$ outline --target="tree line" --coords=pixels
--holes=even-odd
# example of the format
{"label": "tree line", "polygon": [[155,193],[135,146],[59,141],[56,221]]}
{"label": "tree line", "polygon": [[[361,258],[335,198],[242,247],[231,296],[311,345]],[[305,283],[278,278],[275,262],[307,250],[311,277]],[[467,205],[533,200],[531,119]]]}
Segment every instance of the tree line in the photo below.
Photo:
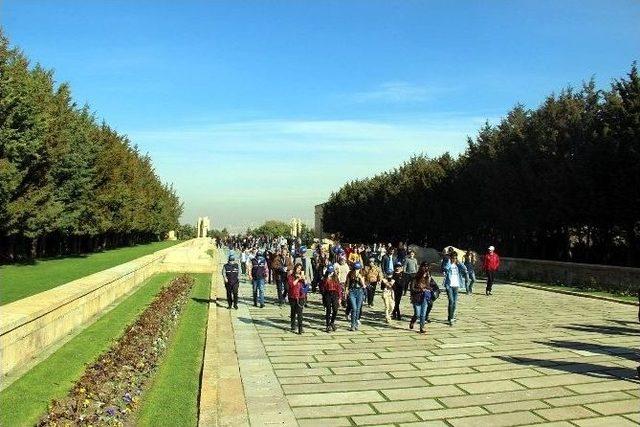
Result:
{"label": "tree line", "polygon": [[5,262],[47,256],[86,252],[161,239],[167,231],[177,228],[182,206],[173,188],[161,182],[154,170],[150,157],[139,152],[128,139],[103,122],[99,122],[88,106],[79,106],[73,101],[68,83],[56,84],[53,72],[38,65],[32,66],[26,56],[18,49],[9,45],[9,41],[0,29],[0,260]]}
{"label": "tree line", "polygon": [[625,77],[613,80],[608,90],[599,90],[592,79],[577,90],[570,87],[548,96],[537,109],[529,109],[517,104],[497,125],[486,123],[468,143],[465,152],[455,159],[448,153],[436,158],[417,154],[399,167],[373,177],[349,182],[332,195],[324,206],[325,232],[338,232],[351,241],[409,241],[439,248],[450,245],[484,251],[489,244],[495,244],[504,256],[635,266],[640,266],[640,80],[635,62]]}

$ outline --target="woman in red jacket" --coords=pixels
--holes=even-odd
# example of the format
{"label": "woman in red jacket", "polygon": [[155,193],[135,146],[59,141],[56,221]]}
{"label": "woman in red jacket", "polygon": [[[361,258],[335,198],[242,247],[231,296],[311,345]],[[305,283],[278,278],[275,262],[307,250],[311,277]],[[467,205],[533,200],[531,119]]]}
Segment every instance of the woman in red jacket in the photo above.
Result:
{"label": "woman in red jacket", "polygon": [[291,309],[290,317],[291,319],[291,332],[295,332],[295,328],[296,318],[297,318],[298,331],[299,335],[303,333],[302,321],[303,310],[305,299],[304,287],[305,285],[305,276],[300,263],[297,263],[287,278],[289,301]]}
{"label": "woman in red jacket", "polygon": [[484,258],[483,267],[487,277],[486,288],[486,295],[491,295],[491,292],[495,277],[495,274],[498,269],[500,264],[500,260],[498,255],[495,251],[494,246],[489,246],[488,251]]}

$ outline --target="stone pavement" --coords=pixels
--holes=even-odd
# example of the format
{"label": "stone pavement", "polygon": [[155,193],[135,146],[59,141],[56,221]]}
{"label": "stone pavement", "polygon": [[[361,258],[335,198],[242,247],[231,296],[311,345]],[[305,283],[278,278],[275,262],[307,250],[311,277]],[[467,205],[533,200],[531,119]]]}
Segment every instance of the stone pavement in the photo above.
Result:
{"label": "stone pavement", "polygon": [[[309,305],[305,310],[305,333],[301,336],[289,332],[289,307],[274,305],[275,285],[267,285],[269,299],[265,309],[252,307],[250,284],[241,283],[242,304],[240,310],[226,311],[223,292],[218,294],[220,306],[215,310],[226,326],[219,331],[217,347],[226,352],[222,377],[230,377],[229,386],[218,387],[218,425],[383,426],[503,426],[532,424],[550,426],[620,426],[640,424],[640,386],[634,375],[640,358],[636,350],[640,333],[637,323],[637,307],[506,285],[496,286],[492,297],[460,295],[457,324],[451,327],[446,324],[446,294],[436,301],[427,335],[422,335],[408,329],[407,321],[386,324],[382,315],[380,295],[376,295],[376,308],[365,308],[359,332],[349,332],[343,313],[339,316],[338,332],[324,333],[324,319],[319,295],[311,295]],[[402,313],[410,314],[409,301],[405,296]],[[201,418],[201,425],[215,425],[214,421]]]}

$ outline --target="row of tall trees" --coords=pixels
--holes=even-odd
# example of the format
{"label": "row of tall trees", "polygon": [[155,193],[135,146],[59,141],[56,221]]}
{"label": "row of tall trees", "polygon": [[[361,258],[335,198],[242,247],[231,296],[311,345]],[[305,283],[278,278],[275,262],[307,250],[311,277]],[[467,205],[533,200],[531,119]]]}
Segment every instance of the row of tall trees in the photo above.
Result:
{"label": "row of tall trees", "polygon": [[67,83],[56,85],[53,72],[38,65],[32,66],[21,51],[10,46],[6,37],[0,31],[0,260],[7,261],[88,251],[154,240],[164,237],[166,231],[177,228],[182,206],[174,190],[160,181],[153,168],[150,158],[140,153],[125,136],[119,134],[105,123],[99,123],[88,106],[76,106]]}
{"label": "row of tall trees", "polygon": [[503,255],[582,262],[640,266],[640,80],[635,62],[626,76],[613,82],[608,90],[598,90],[592,80],[578,90],[569,88],[547,97],[539,107],[531,110],[517,104],[497,125],[485,124],[474,139],[469,138],[467,150],[456,159],[448,154],[435,158],[415,156],[398,168],[371,178],[350,182],[332,195],[324,207],[325,231],[342,233],[346,239],[362,241],[382,240],[387,241],[407,240],[437,247],[452,245],[483,250],[490,244],[495,244]]}

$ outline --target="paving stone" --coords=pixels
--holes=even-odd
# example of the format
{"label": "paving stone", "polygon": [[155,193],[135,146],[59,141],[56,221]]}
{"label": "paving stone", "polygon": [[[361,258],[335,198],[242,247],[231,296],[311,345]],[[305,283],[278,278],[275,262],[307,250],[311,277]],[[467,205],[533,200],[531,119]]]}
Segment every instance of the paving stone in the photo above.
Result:
{"label": "paving stone", "polygon": [[390,400],[402,400],[448,396],[453,396],[465,394],[461,389],[452,385],[445,385],[443,386],[415,387],[404,389],[390,389],[388,390],[384,389],[380,391]]}
{"label": "paving stone", "polygon": [[581,406],[569,406],[565,407],[544,409],[533,411],[537,414],[541,416],[550,421],[570,420],[582,418],[586,418],[591,417],[599,415],[598,414],[585,408]]}
{"label": "paving stone", "polygon": [[540,423],[532,424],[528,424],[522,427],[571,427],[575,427],[575,425],[567,421],[560,421],[556,422]]}
{"label": "paving stone", "polygon": [[404,423],[398,424],[402,427],[450,427],[448,426],[450,425],[443,421],[437,420],[431,420],[427,421],[420,421],[416,422]]}
{"label": "paving stone", "polygon": [[435,399],[417,399],[415,400],[403,400],[388,402],[373,403],[374,408],[380,413],[397,412],[408,412],[422,410],[440,409],[443,408]]}
{"label": "paving stone", "polygon": [[317,376],[331,374],[330,368],[309,368],[305,367],[304,369],[289,369],[282,370],[280,369],[274,371],[278,377],[286,377],[303,376],[312,375]]}
{"label": "paving stone", "polygon": [[545,408],[549,408],[549,405],[539,400],[525,400],[513,402],[487,405],[483,407],[492,413],[501,413],[517,411],[539,409]]}
{"label": "paving stone", "polygon": [[579,374],[562,374],[560,375],[554,375],[526,378],[521,378],[514,380],[517,382],[529,388],[534,388],[554,386],[561,386],[585,383],[598,382],[602,380],[602,378]]}
{"label": "paving stone", "polygon": [[477,406],[472,406],[468,407],[451,409],[440,409],[425,411],[420,411],[416,412],[420,419],[425,420],[445,419],[470,416],[483,414],[487,414],[488,412],[482,408]]}
{"label": "paving stone", "polygon": [[377,415],[357,416],[351,418],[357,425],[373,425],[385,423],[394,423],[412,421],[419,420],[413,413],[394,413],[392,414],[381,414]]}
{"label": "paving stone", "polygon": [[[352,403],[377,402],[385,400],[379,392],[372,390],[366,391],[342,392],[301,394],[287,396],[287,400],[292,407],[301,406],[310,406],[327,405],[333,402],[344,403]],[[308,391],[311,391],[311,387],[307,387]]]}
{"label": "paving stone", "polygon": [[314,368],[329,367],[333,368],[334,367],[343,367],[362,366],[361,362],[357,360],[344,360],[340,361],[332,361],[316,362],[312,362],[308,363],[309,367]]}
{"label": "paving stone", "polygon": [[295,376],[293,377],[289,377],[279,378],[280,384],[316,384],[324,382],[320,377],[314,376],[307,376],[303,377]]}
{"label": "paving stone", "polygon": [[375,367],[369,366],[346,367],[332,368],[332,371],[336,374],[368,373],[374,370],[379,372],[382,371],[394,371],[411,370],[415,371],[416,367],[410,364],[403,364],[399,363],[397,364],[391,364],[375,365]]}
{"label": "paving stone", "polygon": [[428,381],[435,385],[471,383],[473,382],[497,380],[527,377],[541,376],[542,374],[532,369],[513,369],[508,371],[502,371],[486,373],[463,374],[457,375],[431,376],[428,377]]}
{"label": "paving stone", "polygon": [[386,379],[390,379],[392,377],[390,375],[384,372],[370,372],[372,373],[356,374],[328,375],[322,377],[323,382],[332,383],[351,381],[374,380]]}
{"label": "paving stone", "polygon": [[626,418],[619,416],[609,416],[607,417],[590,418],[579,420],[575,420],[574,423],[581,427],[637,427],[637,424],[630,420]]}
{"label": "paving stone", "polygon": [[478,405],[483,405],[510,402],[525,400],[546,399],[544,398],[572,395],[572,392],[562,387],[553,387],[551,388],[545,388],[497,393],[481,394],[468,396],[452,397],[443,397],[439,400],[448,407],[458,407]]}
{"label": "paving stone", "polygon": [[530,412],[516,412],[500,414],[496,414],[481,416],[471,416],[471,417],[447,419],[448,422],[454,427],[466,427],[489,426],[494,427],[513,426],[543,421],[543,419]]}
{"label": "paving stone", "polygon": [[[420,378],[409,378],[405,379],[393,379],[381,380],[359,381],[354,381],[342,383],[336,383],[318,384],[313,386],[313,391],[318,393],[322,392],[343,391],[372,390],[387,388],[395,388],[418,387],[425,385],[427,383]],[[287,385],[282,387],[286,394],[305,393],[309,393],[309,387],[304,385]]]}
{"label": "paving stone", "polygon": [[367,404],[351,404],[349,405],[329,405],[306,407],[297,407],[293,409],[294,414],[299,418],[317,418],[332,417],[349,416],[373,414],[376,412]]}
{"label": "paving stone", "polygon": [[464,384],[460,384],[459,387],[471,394],[488,393],[492,392],[505,391],[509,391],[523,389],[525,388],[521,385],[511,380],[500,380],[498,381],[491,381],[471,383]]}
{"label": "paving stone", "polygon": [[611,392],[607,393],[601,393],[580,395],[564,397],[545,399],[545,402],[556,407],[560,406],[579,405],[616,400],[624,400],[629,398],[629,395],[623,392]]}
{"label": "paving stone", "polygon": [[304,419],[298,420],[300,427],[346,427],[352,425],[348,418],[322,418],[320,419]]}
{"label": "paving stone", "polygon": [[611,391],[629,390],[638,388],[638,383],[620,380],[609,380],[609,381],[587,384],[572,385],[566,386],[566,388],[581,394],[602,392]]}
{"label": "paving stone", "polygon": [[637,399],[629,399],[627,400],[623,400],[599,403],[592,404],[586,405],[586,407],[603,415],[612,415],[619,414],[636,413],[640,412],[640,401]]}

